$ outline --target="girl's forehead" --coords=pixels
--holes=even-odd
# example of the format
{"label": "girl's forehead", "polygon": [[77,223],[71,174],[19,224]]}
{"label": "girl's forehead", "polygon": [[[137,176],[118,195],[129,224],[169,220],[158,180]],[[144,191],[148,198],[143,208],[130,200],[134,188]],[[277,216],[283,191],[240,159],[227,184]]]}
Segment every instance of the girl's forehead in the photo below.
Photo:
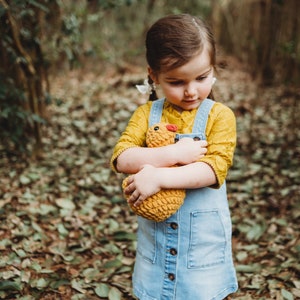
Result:
{"label": "girl's forehead", "polygon": [[183,65],[181,66],[165,72],[162,72],[161,76],[162,75],[167,78],[175,78],[196,77],[207,73],[213,69],[208,51],[202,51],[201,53],[196,55],[189,61]]}

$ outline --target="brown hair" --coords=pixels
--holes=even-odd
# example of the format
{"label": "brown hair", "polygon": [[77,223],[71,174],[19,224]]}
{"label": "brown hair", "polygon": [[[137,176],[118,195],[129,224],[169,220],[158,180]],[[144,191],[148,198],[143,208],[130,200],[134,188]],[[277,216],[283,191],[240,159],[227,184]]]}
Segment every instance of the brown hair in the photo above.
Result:
{"label": "brown hair", "polygon": [[157,74],[163,71],[165,72],[181,66],[188,62],[196,55],[207,49],[211,60],[211,65],[215,68],[216,60],[215,42],[210,27],[202,20],[188,14],[179,14],[177,15],[170,15],[160,19],[151,26],[146,35],[146,58],[149,66],[153,72]]}

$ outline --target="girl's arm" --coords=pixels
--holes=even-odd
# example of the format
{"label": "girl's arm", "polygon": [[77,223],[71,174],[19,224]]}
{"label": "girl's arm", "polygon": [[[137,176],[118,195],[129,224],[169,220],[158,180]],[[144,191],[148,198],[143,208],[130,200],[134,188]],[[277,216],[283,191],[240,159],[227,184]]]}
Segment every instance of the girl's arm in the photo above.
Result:
{"label": "girl's arm", "polygon": [[186,165],[172,168],[156,168],[150,165],[146,165],[136,174],[131,176],[128,180],[128,184],[124,192],[131,195],[128,201],[133,203],[137,206],[144,200],[150,196],[158,192],[162,189],[192,189],[210,186],[216,184],[217,181],[216,176],[212,168],[208,164],[201,162],[197,162]]}
{"label": "girl's arm", "polygon": [[111,166],[114,171],[129,174],[133,174],[137,172],[146,164],[150,164],[156,167],[170,167],[176,164],[183,165],[191,163],[201,159],[207,152],[207,141],[195,141],[191,139],[182,139],[175,144],[158,148],[146,148],[146,134],[148,127],[148,120],[151,107],[151,103],[149,101],[148,103],[138,108],[132,116],[125,130],[122,134],[114,149],[111,161]]}
{"label": "girl's arm", "polygon": [[120,172],[129,174],[133,174],[138,172],[145,164],[149,164],[155,167],[168,167],[173,166],[177,164],[182,165],[191,164],[189,163],[195,162],[204,156],[207,151],[207,141],[195,141],[190,138],[184,138],[179,141],[175,144],[170,145],[162,147],[153,148],[141,147],[135,147],[129,148],[120,154],[116,161],[116,169]]}

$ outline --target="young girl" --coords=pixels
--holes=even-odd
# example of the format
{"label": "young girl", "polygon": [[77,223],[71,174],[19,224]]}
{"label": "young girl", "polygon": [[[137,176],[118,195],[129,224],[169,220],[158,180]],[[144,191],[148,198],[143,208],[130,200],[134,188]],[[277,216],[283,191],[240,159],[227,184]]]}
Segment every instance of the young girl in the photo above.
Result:
{"label": "young girl", "polygon": [[[142,300],[184,300],[202,300],[223,299],[237,290],[237,281],[232,259],[231,240],[231,222],[226,193],[225,178],[232,163],[236,140],[236,129],[235,118],[231,110],[223,104],[206,99],[211,96],[211,90],[214,82],[215,46],[211,31],[200,19],[186,14],[168,16],[159,20],[149,29],[146,39],[146,54],[148,65],[149,83],[159,85],[164,95],[162,99],[144,104],[135,111],[116,146],[111,160],[112,168],[119,172],[131,174],[125,192],[130,196],[128,201],[137,206],[148,197],[163,189],[179,188],[186,189],[186,197],[183,204],[176,213],[163,222],[156,222],[138,217],[138,237],[137,252],[133,278],[133,287],[135,295]],[[158,121],[176,124],[180,133],[178,142],[168,146],[153,148],[146,148],[145,137],[148,126]]]}

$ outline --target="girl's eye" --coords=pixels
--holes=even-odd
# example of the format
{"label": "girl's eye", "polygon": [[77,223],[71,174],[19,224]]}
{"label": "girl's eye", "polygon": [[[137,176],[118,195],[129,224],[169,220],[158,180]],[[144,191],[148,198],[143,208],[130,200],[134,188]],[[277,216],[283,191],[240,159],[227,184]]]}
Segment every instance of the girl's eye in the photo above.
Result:
{"label": "girl's eye", "polygon": [[203,81],[208,77],[206,76],[201,76],[197,78],[197,81]]}
{"label": "girl's eye", "polygon": [[181,81],[173,81],[168,83],[171,85],[176,86],[182,85],[184,83]]}

